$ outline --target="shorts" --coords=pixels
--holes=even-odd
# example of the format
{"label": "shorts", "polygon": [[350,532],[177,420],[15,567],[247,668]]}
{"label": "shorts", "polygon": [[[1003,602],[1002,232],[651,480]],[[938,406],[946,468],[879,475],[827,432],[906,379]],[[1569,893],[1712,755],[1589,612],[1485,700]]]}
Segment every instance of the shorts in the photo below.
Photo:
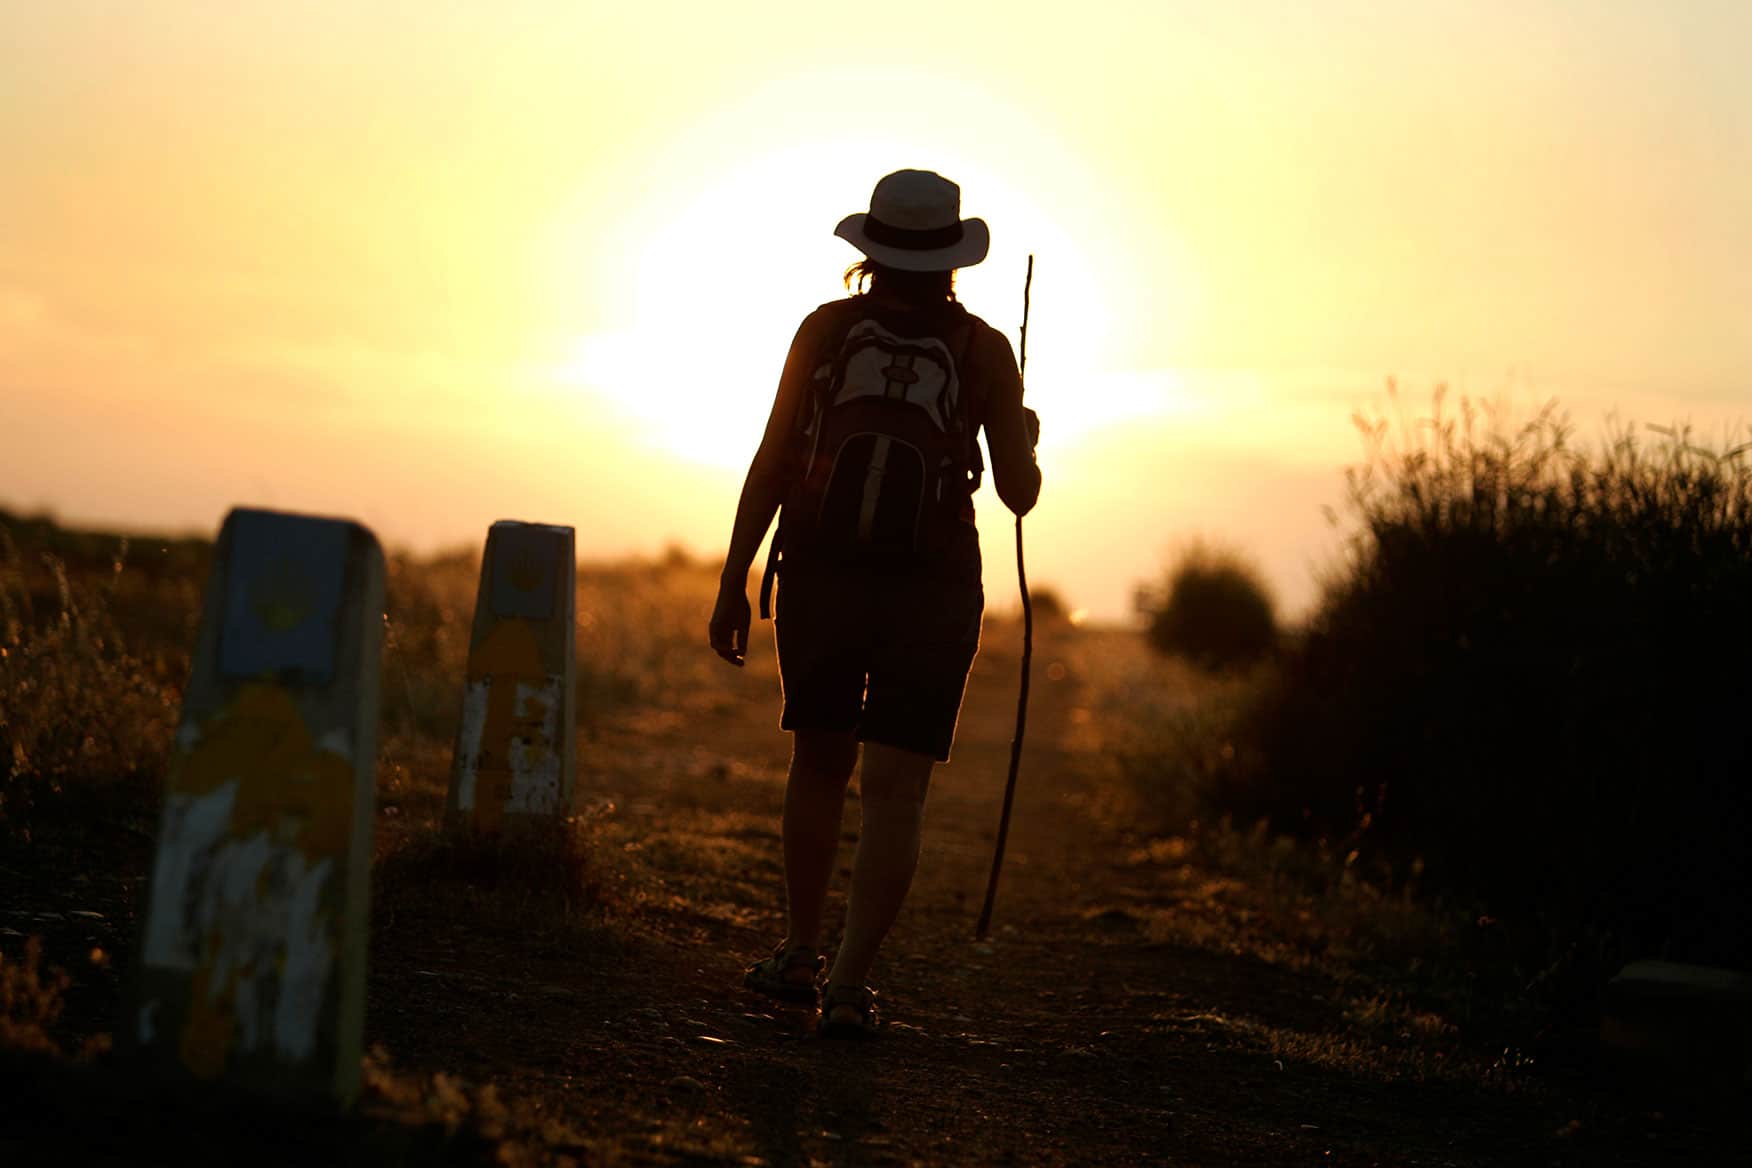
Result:
{"label": "shorts", "polygon": [[782,729],[852,731],[862,741],[883,744],[948,761],[969,672],[978,648],[984,606],[977,557],[971,566],[877,575],[845,565],[785,560],[779,577],[775,629],[784,705],[781,720]]}

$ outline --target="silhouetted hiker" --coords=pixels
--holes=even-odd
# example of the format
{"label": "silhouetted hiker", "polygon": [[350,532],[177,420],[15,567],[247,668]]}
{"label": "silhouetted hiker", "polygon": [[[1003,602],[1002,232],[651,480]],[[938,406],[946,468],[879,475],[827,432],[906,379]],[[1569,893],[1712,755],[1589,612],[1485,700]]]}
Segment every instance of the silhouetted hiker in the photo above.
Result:
{"label": "silhouetted hiker", "polygon": [[[779,580],[776,638],[784,696],[781,726],[795,735],[782,821],[789,934],[773,954],[748,969],[745,984],[776,999],[821,1004],[820,1033],[828,1037],[870,1034],[876,1029],[875,995],[865,984],[879,946],[896,918],[917,867],[923,804],[935,761],[948,761],[968,672],[977,651],[983,607],[980,554],[971,499],[984,469],[975,436],[984,426],[1000,499],[1018,515],[1033,507],[1041,484],[1033,453],[1039,422],[1024,406],[1016,360],[1007,339],[957,303],[953,270],[985,259],[990,238],[984,221],[960,218],[959,187],[931,171],[901,170],[880,180],[868,211],[845,217],[835,231],[867,256],[845,273],[850,297],[820,306],[803,321],[791,345],[767,427],[741,494],[709,633],[713,650],[740,667],[752,619],[746,592],[749,569],[776,511],[784,506],[761,591],[763,618],[776,573]],[[826,889],[835,864],[843,802],[862,742],[861,821],[844,934],[821,998],[816,983],[824,964],[819,948]]]}

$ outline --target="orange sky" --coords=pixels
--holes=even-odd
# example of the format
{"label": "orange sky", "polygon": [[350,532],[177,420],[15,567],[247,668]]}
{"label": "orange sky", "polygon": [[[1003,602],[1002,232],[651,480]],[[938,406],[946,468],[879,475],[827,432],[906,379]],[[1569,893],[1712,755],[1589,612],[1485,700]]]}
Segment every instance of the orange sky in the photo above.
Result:
{"label": "orange sky", "polygon": [[[1643,420],[1737,421],[1752,383],[1752,245],[1752,7],[1737,3],[892,5],[835,16],[818,4],[405,6],[7,3],[0,77],[0,503],[137,526],[209,528],[236,501],[348,514],[419,548],[475,540],[495,516],[576,524],[583,555],[652,551],[673,540],[717,555],[790,332],[854,255],[829,232],[886,169],[933,166],[963,183],[966,210],[992,222],[993,258],[961,281],[968,306],[1015,335],[1024,254],[1039,254],[1028,394],[1045,418],[1046,495],[1029,531],[1034,576],[1103,616],[1123,616],[1132,586],[1188,536],[1223,536],[1254,552],[1292,608],[1310,597],[1309,570],[1334,544],[1320,517],[1357,447],[1347,418],[1394,373],[1419,397],[1435,380],[1528,403],[1556,393],[1587,426],[1609,409]],[[1008,529],[987,495],[988,594],[1008,596]]]}

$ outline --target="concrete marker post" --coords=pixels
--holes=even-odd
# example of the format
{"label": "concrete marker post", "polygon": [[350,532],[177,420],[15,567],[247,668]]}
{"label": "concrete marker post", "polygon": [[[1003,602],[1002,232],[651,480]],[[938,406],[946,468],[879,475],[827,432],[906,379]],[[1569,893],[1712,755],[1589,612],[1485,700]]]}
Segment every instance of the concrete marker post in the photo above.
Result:
{"label": "concrete marker post", "polygon": [[561,819],[571,813],[576,775],[575,687],[576,566],[574,528],[500,520],[489,529],[484,552],[447,811],[447,822],[489,833],[542,819]]}
{"label": "concrete marker post", "polygon": [[1655,960],[1639,960],[1626,965],[1605,987],[1599,1037],[1602,1048],[1624,1065],[1655,1073],[1667,1080],[1715,1081],[1724,1086],[1752,1086],[1752,976],[1736,970]]}
{"label": "concrete marker post", "polygon": [[348,1103],[359,1090],[385,575],[381,547],[368,529],[349,521],[235,508],[220,529],[169,772],[135,975],[119,1036],[122,1047],[158,1074],[250,1090],[285,1100]]}

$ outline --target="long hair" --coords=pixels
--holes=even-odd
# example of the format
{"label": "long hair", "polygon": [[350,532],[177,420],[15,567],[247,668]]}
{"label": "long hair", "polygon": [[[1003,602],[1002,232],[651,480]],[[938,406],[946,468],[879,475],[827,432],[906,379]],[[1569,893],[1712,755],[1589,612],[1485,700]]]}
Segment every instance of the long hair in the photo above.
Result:
{"label": "long hair", "polygon": [[843,278],[846,288],[854,294],[885,293],[905,300],[925,303],[957,300],[954,284],[955,270],[913,271],[894,268],[869,258],[863,258],[847,268]]}

